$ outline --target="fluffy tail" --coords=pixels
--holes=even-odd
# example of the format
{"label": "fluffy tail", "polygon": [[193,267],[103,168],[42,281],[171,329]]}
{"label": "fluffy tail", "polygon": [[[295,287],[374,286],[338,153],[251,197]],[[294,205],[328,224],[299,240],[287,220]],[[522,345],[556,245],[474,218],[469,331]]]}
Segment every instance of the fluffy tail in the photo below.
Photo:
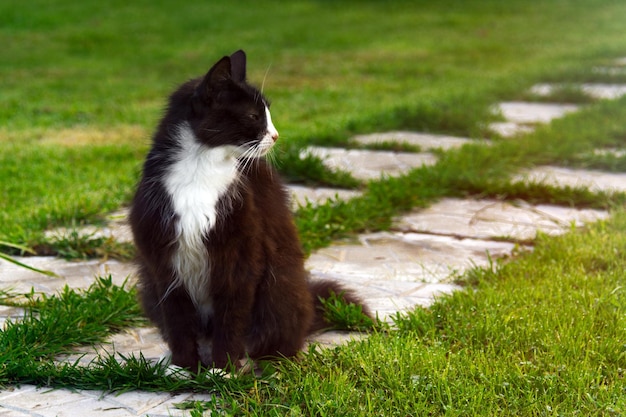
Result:
{"label": "fluffy tail", "polygon": [[360,307],[362,313],[373,321],[373,317],[370,311],[360,298],[352,291],[335,282],[327,280],[309,280],[309,290],[313,296],[315,309],[315,315],[309,333],[313,333],[318,331],[335,327],[336,323],[331,322],[326,319],[325,309],[321,300],[326,300],[330,298],[334,295],[346,304],[353,304]]}

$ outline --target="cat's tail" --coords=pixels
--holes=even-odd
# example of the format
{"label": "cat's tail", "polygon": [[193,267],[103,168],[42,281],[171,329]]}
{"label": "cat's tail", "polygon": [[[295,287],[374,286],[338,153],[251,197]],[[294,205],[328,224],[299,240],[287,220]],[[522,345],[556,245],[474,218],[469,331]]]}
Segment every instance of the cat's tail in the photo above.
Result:
{"label": "cat's tail", "polygon": [[347,289],[338,283],[328,280],[309,280],[309,290],[313,297],[315,309],[315,315],[309,333],[313,333],[333,327],[334,323],[328,321],[325,312],[326,310],[321,300],[327,300],[335,296],[346,304],[353,304],[360,307],[363,314],[373,320],[371,312],[359,297],[351,290]]}

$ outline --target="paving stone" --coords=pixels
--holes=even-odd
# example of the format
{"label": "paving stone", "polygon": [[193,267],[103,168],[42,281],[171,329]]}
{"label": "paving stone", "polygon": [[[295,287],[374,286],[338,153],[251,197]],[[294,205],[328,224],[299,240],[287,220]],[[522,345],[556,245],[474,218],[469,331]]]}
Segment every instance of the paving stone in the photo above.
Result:
{"label": "paving stone", "polygon": [[112,238],[119,242],[133,242],[132,232],[128,220],[129,208],[123,208],[106,216],[107,223],[105,227],[90,225],[82,226],[74,228],[70,228],[62,227],[53,229],[46,232],[45,236],[50,239],[60,239],[77,234],[82,237],[94,239],[101,238]]}
{"label": "paving stone", "polygon": [[359,243],[337,244],[318,250],[306,262],[314,277],[338,279],[358,285],[367,286],[373,282],[389,281],[426,282],[437,283],[447,280],[456,273],[460,273],[475,266],[485,266],[489,264],[489,256],[494,257],[506,255],[513,250],[514,244],[507,242],[495,242],[472,239],[459,239],[452,237],[413,233],[398,233],[381,232],[359,236]]}
{"label": "paving stone", "polygon": [[494,107],[494,112],[500,114],[505,118],[505,122],[494,122],[489,125],[489,129],[505,137],[510,137],[522,133],[526,133],[532,130],[532,125],[540,123],[548,123],[554,119],[562,117],[567,114],[576,111],[579,107],[575,105],[563,104],[529,103],[523,102],[502,102]]}
{"label": "paving stone", "polygon": [[151,393],[136,391],[118,394],[107,395],[103,400],[112,405],[126,410],[134,415],[147,415],[152,417],[171,416],[189,416],[188,411],[178,409],[175,405],[187,401],[210,401],[213,397],[208,394],[195,394],[185,393],[181,394],[159,393]]}
{"label": "paving stone", "polygon": [[[431,305],[437,297],[460,289],[461,287],[451,283],[430,283],[371,279],[364,283],[358,279],[350,276],[327,273],[323,274],[318,271],[313,274],[314,279],[325,278],[330,278],[355,292],[364,302],[372,312],[382,320],[388,320],[399,312],[414,310],[417,306],[426,307]],[[326,340],[325,334],[314,336],[313,341]]]}
{"label": "paving stone", "polygon": [[572,225],[579,227],[585,223],[607,218],[608,212],[599,210],[585,209],[578,209],[548,205],[529,205],[523,202],[506,202],[494,200],[477,200],[443,199],[428,208],[417,210],[410,214],[397,219],[393,228],[405,232],[432,233],[440,235],[467,237],[477,239],[504,239],[516,241],[526,241],[534,239],[538,231],[551,235],[558,235],[570,230]]}
{"label": "paving stone", "polygon": [[[579,88],[586,94],[591,97],[598,99],[605,99],[614,100],[626,95],[626,85],[622,84],[592,84],[586,83],[580,85]],[[547,96],[562,86],[558,84],[538,84],[533,86],[530,91],[535,94],[542,96]]]}
{"label": "paving stone", "polygon": [[107,417],[128,416],[128,411],[117,408],[110,408],[106,402],[97,401],[81,393],[64,390],[37,389],[32,386],[27,385],[16,388],[12,388],[9,392],[5,391],[0,394],[0,408],[8,409],[31,416],[66,416],[70,417],[79,416],[86,416],[88,412]]}
{"label": "paving stone", "polygon": [[611,75],[625,75],[626,73],[626,67],[619,67],[611,66],[613,67],[601,66],[597,66],[592,68],[592,73]]}
{"label": "paving stone", "polygon": [[622,192],[626,192],[626,173],[610,173],[599,171],[595,171],[549,166],[541,166],[521,173],[513,177],[513,181],[526,182],[541,183],[558,186],[581,187],[590,189],[591,191]]}
{"label": "paving stone", "polygon": [[58,228],[45,233],[46,238],[54,240],[59,240],[78,234],[80,237],[88,239],[98,239],[102,238],[109,239],[113,239],[119,242],[132,242],[133,240],[132,233],[129,224],[117,224],[113,223],[104,227],[89,225],[78,228]]}
{"label": "paving stone", "polygon": [[166,358],[170,355],[168,347],[156,327],[148,326],[150,327],[143,327],[126,329],[122,332],[111,335],[106,342],[95,346],[84,346],[75,349],[73,354],[59,356],[55,360],[60,363],[74,363],[77,361],[84,366],[88,365],[95,359],[102,356],[106,356],[110,354],[116,356],[120,355],[127,357],[133,356],[138,357],[141,355],[147,360],[153,362],[157,362]]}
{"label": "paving stone", "polygon": [[6,414],[13,416],[25,415],[30,416],[45,416],[82,417],[86,416],[121,417],[126,417],[130,415],[147,415],[156,417],[167,416],[179,416],[188,415],[187,411],[176,409],[175,404],[190,400],[209,401],[212,396],[205,394],[185,394],[175,395],[167,393],[149,393],[137,391],[118,394],[104,394],[99,391],[80,391],[61,389],[52,390],[47,388],[39,389],[30,385],[23,385],[19,387],[12,387],[0,392],[0,410],[9,410],[13,413]]}
{"label": "paving stone", "polygon": [[621,158],[625,156],[626,156],[626,149],[611,148],[608,148],[604,149],[595,149],[592,153],[597,156],[607,156],[609,155],[617,158]]}
{"label": "paving stone", "polygon": [[293,209],[295,210],[300,206],[304,206],[309,202],[315,205],[323,204],[329,200],[333,200],[340,199],[344,201],[362,195],[362,191],[321,187],[310,187],[298,185],[288,185],[288,188],[293,197],[292,204]]}
{"label": "paving stone", "polygon": [[502,102],[497,105],[497,111],[500,112],[507,121],[518,123],[548,123],[554,119],[563,117],[567,114],[578,110],[580,106],[568,104],[534,103],[520,102]]}
{"label": "paving stone", "polygon": [[494,122],[489,124],[489,130],[501,136],[506,138],[515,136],[519,134],[525,134],[533,131],[535,129],[529,125],[520,124],[513,122]]}
{"label": "paving stone", "polygon": [[[331,347],[347,343],[351,341],[356,341],[365,339],[367,335],[363,333],[342,331],[331,331],[327,332],[321,333],[315,335],[307,340],[307,345],[313,343],[318,344],[324,347]],[[304,350],[306,351],[307,347],[305,346]]]}
{"label": "paving stone", "polygon": [[110,274],[115,285],[122,285],[130,276],[130,282],[133,282],[133,276],[135,269],[132,264],[119,262],[114,260],[101,261],[97,260],[83,261],[66,261],[58,258],[38,256],[34,257],[16,257],[17,260],[30,266],[41,269],[49,270],[55,273],[60,277],[50,277],[24,268],[0,259],[0,288],[9,288],[13,293],[22,294],[30,292],[32,287],[38,293],[54,294],[67,285],[73,288],[87,288],[95,282],[97,277],[106,277]]}
{"label": "paving stone", "polygon": [[[24,312],[23,308],[0,305],[0,330],[3,330],[7,320],[11,320],[14,321],[24,316]],[[5,290],[7,288],[1,288]]]}
{"label": "paving stone", "polygon": [[432,165],[436,163],[437,159],[432,153],[413,153],[399,152],[373,151],[354,149],[349,150],[338,148],[308,147],[303,154],[310,154],[318,157],[323,160],[324,164],[331,169],[339,169],[351,172],[355,178],[365,180],[379,179],[383,175],[400,175],[412,169],[425,165]]}
{"label": "paving stone", "polygon": [[429,134],[424,133],[401,131],[394,131],[392,132],[377,133],[371,134],[354,136],[352,140],[362,145],[386,143],[387,142],[404,143],[419,147],[423,150],[427,150],[438,149],[447,150],[460,147],[468,143],[473,143],[478,142],[471,139],[450,136]]}

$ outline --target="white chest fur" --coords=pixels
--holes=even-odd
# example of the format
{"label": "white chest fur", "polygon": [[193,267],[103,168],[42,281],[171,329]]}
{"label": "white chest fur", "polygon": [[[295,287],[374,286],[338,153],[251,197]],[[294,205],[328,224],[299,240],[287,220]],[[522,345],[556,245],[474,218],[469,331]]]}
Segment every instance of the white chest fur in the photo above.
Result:
{"label": "white chest fur", "polygon": [[174,210],[178,219],[176,227],[176,247],[172,262],[176,277],[168,292],[180,285],[184,285],[192,300],[197,307],[210,314],[211,306],[207,289],[209,282],[210,265],[204,242],[205,237],[215,224],[218,217],[218,201],[227,191],[230,185],[238,180],[237,159],[227,147],[211,148],[200,145],[189,125],[185,123],[179,126],[177,136],[180,146],[176,159],[164,178],[165,187],[171,197]]}

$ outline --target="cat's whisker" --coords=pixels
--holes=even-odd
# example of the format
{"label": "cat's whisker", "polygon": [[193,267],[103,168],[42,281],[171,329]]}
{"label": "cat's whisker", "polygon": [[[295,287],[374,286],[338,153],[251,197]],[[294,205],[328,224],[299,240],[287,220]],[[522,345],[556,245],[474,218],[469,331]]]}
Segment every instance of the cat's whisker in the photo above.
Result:
{"label": "cat's whisker", "polygon": [[239,146],[237,149],[241,151],[241,155],[239,158],[240,163],[239,168],[241,172],[245,172],[253,162],[255,158],[261,156],[257,154],[257,146],[254,146],[255,141],[251,141]]}
{"label": "cat's whisker", "polygon": [[261,89],[260,90],[262,94],[264,90],[264,87],[269,71],[271,67],[271,63],[270,63],[267,68],[261,85]]}
{"label": "cat's whisker", "polygon": [[[270,164],[275,166],[277,163],[277,156],[275,151],[273,147],[266,155],[267,160],[271,163]],[[273,174],[273,170],[268,166],[268,171],[270,174],[271,175]]]}

